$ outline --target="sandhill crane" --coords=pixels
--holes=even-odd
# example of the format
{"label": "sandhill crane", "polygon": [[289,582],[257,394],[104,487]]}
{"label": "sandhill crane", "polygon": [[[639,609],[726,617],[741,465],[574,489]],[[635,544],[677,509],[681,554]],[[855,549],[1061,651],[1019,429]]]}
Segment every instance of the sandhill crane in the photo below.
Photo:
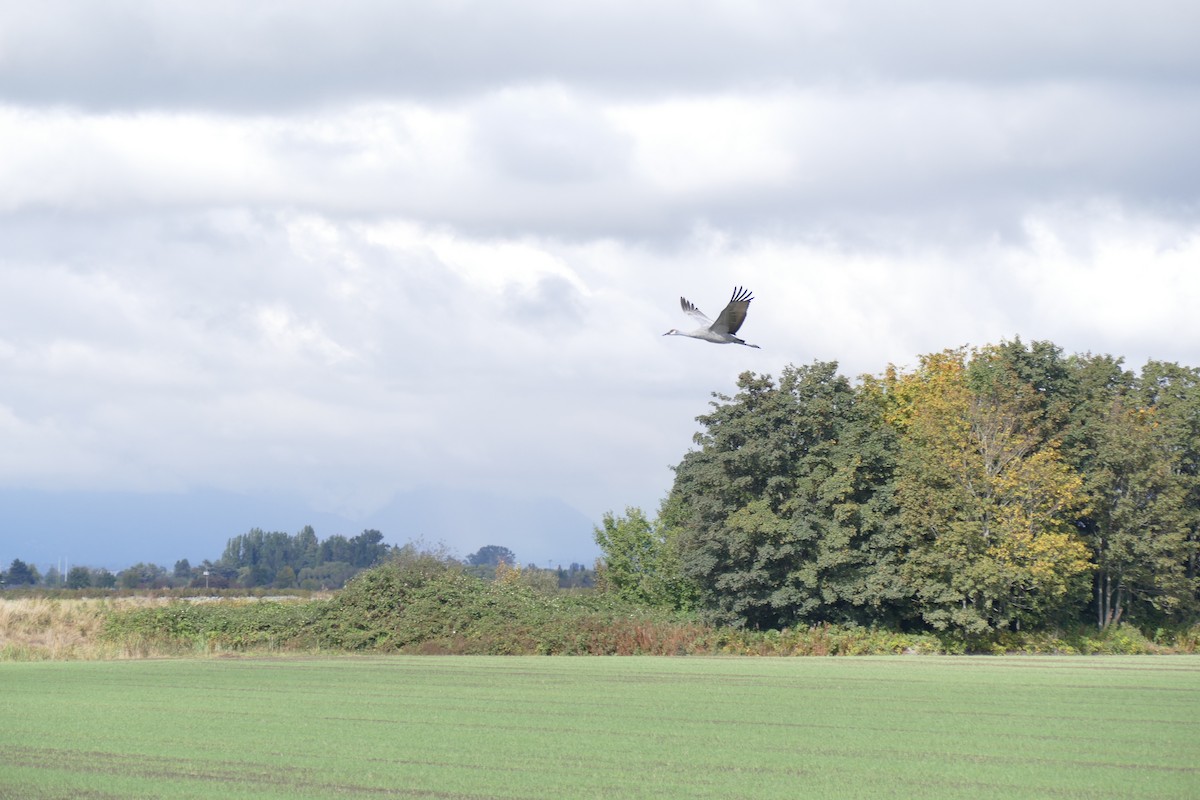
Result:
{"label": "sandhill crane", "polygon": [[714,323],[694,305],[683,297],[679,298],[684,312],[703,326],[690,332],[671,329],[665,335],[674,335],[685,336],[719,344],[734,343],[760,349],[757,345],[749,344],[735,335],[745,320],[750,301],[753,299],[750,292],[741,287],[735,287],[730,301]]}

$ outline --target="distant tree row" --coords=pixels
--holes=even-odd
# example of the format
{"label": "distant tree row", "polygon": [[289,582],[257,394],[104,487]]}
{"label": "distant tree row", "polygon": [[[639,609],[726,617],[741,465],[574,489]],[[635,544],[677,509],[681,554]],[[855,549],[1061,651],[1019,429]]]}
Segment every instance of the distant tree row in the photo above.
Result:
{"label": "distant tree row", "polygon": [[381,562],[390,554],[392,547],[383,543],[383,534],[376,530],[365,530],[353,538],[335,534],[320,542],[311,526],[306,526],[294,536],[281,532],[265,532],[257,528],[229,540],[223,554],[216,563],[201,566],[210,572],[210,584],[215,574],[222,581],[247,588],[260,587],[317,589],[340,587],[346,580],[357,572]]}
{"label": "distant tree row", "polygon": [[382,542],[383,534],[375,530],[366,530],[354,537],[335,535],[320,542],[311,526],[306,526],[298,533],[265,532],[257,528],[229,539],[224,552],[216,561],[206,560],[194,566],[186,559],[177,560],[172,571],[156,564],[139,563],[113,574],[107,570],[79,566],[71,568],[66,576],[60,575],[56,567],[51,567],[43,577],[36,568],[16,558],[6,572],[0,573],[0,585],[11,588],[26,586],[75,589],[92,588],[157,589],[180,587],[309,589],[338,588],[357,572],[382,562],[395,550]]}
{"label": "distant tree row", "polygon": [[637,509],[606,515],[595,536],[604,554],[600,582],[610,590],[642,602],[700,609],[723,622],[760,629],[829,622],[957,632],[966,636],[1091,621],[1102,629],[1128,619],[1144,626],[1190,622],[1200,616],[1200,370],[1152,360],[1136,374],[1112,356],[1066,355],[1051,343],[1015,341],[924,356],[914,370],[891,369],[852,385],[831,362],[784,369],[779,380],[743,372],[734,397],[714,393],[713,411],[698,418],[697,446],[675,467],[675,483],[654,520]]}
{"label": "distant tree row", "polygon": [[61,589],[108,588],[139,588],[142,584],[142,579],[147,572],[165,575],[165,571],[160,567],[140,563],[115,574],[106,569],[83,566],[70,567],[64,575],[57,566],[51,566],[43,576],[35,566],[14,558],[6,571],[0,571],[0,587],[7,588],[38,587]]}
{"label": "distant tree row", "polygon": [[[189,587],[215,589],[239,588],[252,589],[263,588],[315,590],[340,588],[356,573],[385,561],[410,545],[398,547],[385,544],[379,530],[366,530],[354,537],[334,535],[320,541],[311,525],[294,535],[256,529],[229,539],[221,558],[192,565],[186,558],[176,562],[172,571],[156,564],[139,563],[118,572],[81,566],[71,567],[64,576],[53,566],[43,576],[36,567],[16,558],[7,571],[0,571],[0,588],[40,587],[58,589],[116,588],[133,590]],[[507,547],[488,544],[466,558],[467,567],[476,575],[492,580],[499,565],[517,566],[516,555]],[[544,572],[544,582],[563,588],[587,588],[593,585],[594,571],[576,563],[567,568],[527,571]]]}

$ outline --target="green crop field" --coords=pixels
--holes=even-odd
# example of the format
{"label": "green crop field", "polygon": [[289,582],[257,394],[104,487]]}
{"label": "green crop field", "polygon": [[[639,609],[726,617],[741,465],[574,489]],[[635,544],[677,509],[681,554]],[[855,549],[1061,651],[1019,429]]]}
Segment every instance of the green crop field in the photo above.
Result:
{"label": "green crop field", "polygon": [[1200,798],[1200,657],[739,658],[369,657],[0,663],[0,798],[265,798],[269,797],[572,798],[1078,797],[1101,798]]}

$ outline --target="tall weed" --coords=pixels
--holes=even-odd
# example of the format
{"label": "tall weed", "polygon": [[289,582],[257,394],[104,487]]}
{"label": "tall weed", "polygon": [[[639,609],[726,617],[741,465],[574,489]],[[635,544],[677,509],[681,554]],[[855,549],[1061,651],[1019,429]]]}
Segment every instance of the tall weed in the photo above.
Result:
{"label": "tall weed", "polygon": [[145,599],[61,599],[30,597],[0,599],[0,660],[79,660],[112,658],[121,656],[120,649],[103,640],[103,630],[110,615],[120,608],[132,608],[151,602]]}

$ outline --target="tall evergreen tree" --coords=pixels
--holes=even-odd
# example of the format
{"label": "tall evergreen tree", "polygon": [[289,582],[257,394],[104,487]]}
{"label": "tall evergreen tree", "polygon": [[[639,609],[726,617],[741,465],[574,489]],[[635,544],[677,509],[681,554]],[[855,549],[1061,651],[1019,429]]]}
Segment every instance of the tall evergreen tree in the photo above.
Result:
{"label": "tall evergreen tree", "polygon": [[291,565],[297,572],[301,569],[315,566],[319,563],[320,545],[316,533],[311,525],[306,525],[296,534],[296,540],[293,546],[294,560]]}
{"label": "tall evergreen tree", "polygon": [[33,585],[37,583],[40,577],[36,568],[19,559],[14,559],[11,563],[9,569],[4,575],[4,581],[6,585],[11,586]]}

